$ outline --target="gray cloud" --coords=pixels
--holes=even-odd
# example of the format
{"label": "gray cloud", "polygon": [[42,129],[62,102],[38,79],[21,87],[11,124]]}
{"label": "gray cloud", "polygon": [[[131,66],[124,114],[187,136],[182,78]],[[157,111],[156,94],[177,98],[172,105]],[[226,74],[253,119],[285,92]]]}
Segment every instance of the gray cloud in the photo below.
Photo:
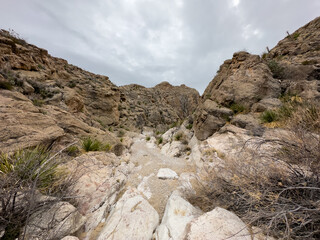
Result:
{"label": "gray cloud", "polygon": [[151,87],[162,81],[168,81],[175,85],[186,84],[202,92],[225,59],[232,57],[233,52],[245,49],[255,54],[263,53],[267,45],[271,48],[286,35],[286,31],[292,32],[318,16],[320,8],[320,1],[313,0],[291,0],[165,0],[161,1],[151,0],[94,0],[90,1],[80,0],[28,0],[0,0],[1,5],[0,16],[0,28],[12,28],[29,42],[49,50],[52,55],[64,58],[73,64],[92,72],[109,76],[115,84],[120,85],[135,83]]}

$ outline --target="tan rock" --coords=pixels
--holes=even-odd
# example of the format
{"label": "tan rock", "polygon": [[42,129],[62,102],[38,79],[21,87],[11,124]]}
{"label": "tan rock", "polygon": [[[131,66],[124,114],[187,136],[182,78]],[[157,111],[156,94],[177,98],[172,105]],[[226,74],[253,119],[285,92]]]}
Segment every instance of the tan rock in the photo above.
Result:
{"label": "tan rock", "polygon": [[5,152],[47,143],[50,144],[60,137],[64,135],[64,131],[56,124],[54,120],[40,112],[25,96],[17,92],[13,92],[5,90],[0,90],[0,123],[1,121],[0,130],[0,149]]}

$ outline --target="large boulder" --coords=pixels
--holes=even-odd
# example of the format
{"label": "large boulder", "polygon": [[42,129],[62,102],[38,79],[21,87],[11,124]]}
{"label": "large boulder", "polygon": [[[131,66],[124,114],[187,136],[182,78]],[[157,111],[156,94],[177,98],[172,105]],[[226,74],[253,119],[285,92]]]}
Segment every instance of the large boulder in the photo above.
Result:
{"label": "large boulder", "polygon": [[72,178],[76,181],[71,186],[69,190],[71,196],[76,196],[75,200],[79,210],[83,215],[87,216],[87,220],[84,226],[84,232],[86,233],[86,237],[89,238],[92,232],[104,218],[105,212],[110,210],[111,206],[115,203],[117,197],[122,187],[125,183],[128,175],[134,166],[131,164],[127,164],[113,154],[112,153],[98,152],[92,152],[80,156],[69,162],[62,167],[65,168],[72,173]]}
{"label": "large boulder", "polygon": [[246,224],[238,217],[233,213],[221,208],[217,207],[215,209],[197,218],[193,219],[190,223],[188,231],[185,239],[190,240],[210,240],[214,239],[219,240],[225,239],[244,240],[252,240],[251,235],[247,228]]}
{"label": "large boulder", "polygon": [[187,201],[180,196],[179,192],[175,191],[171,195],[167,202],[167,203],[164,215],[162,219],[161,225],[159,225],[156,231],[155,236],[156,240],[183,240],[186,234],[187,224],[193,219],[201,215],[202,211],[194,207]]}
{"label": "large boulder", "polygon": [[136,189],[128,189],[117,203],[110,213],[100,234],[97,240],[106,240],[111,239],[115,240],[130,239],[151,240],[152,236],[154,230],[158,224],[159,220],[159,216],[155,209],[144,199]]}
{"label": "large boulder", "polygon": [[27,224],[25,231],[25,239],[36,240],[47,240],[60,239],[66,236],[75,233],[83,225],[85,221],[85,217],[80,214],[75,207],[70,204],[66,202],[57,202],[49,208],[45,206],[41,209],[31,215],[30,219]]}

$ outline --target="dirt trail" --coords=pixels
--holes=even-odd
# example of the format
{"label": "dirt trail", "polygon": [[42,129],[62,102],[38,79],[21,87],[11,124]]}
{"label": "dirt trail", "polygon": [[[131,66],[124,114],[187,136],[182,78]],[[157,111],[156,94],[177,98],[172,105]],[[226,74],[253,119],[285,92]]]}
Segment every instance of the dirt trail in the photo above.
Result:
{"label": "dirt trail", "polygon": [[161,218],[163,214],[167,200],[173,191],[177,189],[181,184],[181,179],[161,179],[157,178],[157,173],[160,168],[169,168],[176,172],[179,176],[183,173],[191,173],[195,172],[195,167],[193,163],[185,157],[178,158],[166,156],[161,153],[159,148],[145,141],[145,137],[142,135],[133,138],[134,143],[131,148],[131,154],[130,161],[136,164],[137,168],[129,177],[127,182],[127,186],[135,187],[145,195],[149,202],[158,212]]}

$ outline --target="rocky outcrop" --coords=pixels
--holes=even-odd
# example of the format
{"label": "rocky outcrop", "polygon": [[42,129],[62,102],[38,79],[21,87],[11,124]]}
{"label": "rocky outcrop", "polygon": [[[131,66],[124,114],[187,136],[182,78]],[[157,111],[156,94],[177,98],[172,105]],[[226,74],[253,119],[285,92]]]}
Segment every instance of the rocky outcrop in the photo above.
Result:
{"label": "rocky outcrop", "polygon": [[168,126],[171,124],[184,119],[192,113],[196,108],[199,102],[199,93],[195,90],[184,85],[178,86],[173,86],[166,82],[159,84],[152,88],[147,88],[134,84],[120,87],[121,94],[120,117],[120,121],[123,126],[134,129],[141,129],[146,126],[156,128],[161,131],[167,130]]}
{"label": "rocky outcrop", "polygon": [[[228,122],[232,119],[232,114],[227,114],[225,107],[232,109],[235,114],[240,112],[249,113],[262,112],[268,110],[276,109],[281,107],[282,103],[279,98],[281,94],[290,96],[297,95],[305,99],[318,101],[320,97],[320,43],[319,39],[320,33],[320,17],[316,19],[289,35],[268,53],[264,53],[262,57],[244,52],[238,52],[234,54],[232,59],[225,61],[221,66],[217,74],[207,87],[202,97],[202,102],[197,109],[195,116],[195,121],[194,128],[196,137],[200,140],[204,140],[216,132]],[[239,119],[231,122],[243,125],[244,116],[240,123]],[[258,134],[254,130],[253,135]]]}
{"label": "rocky outcrop", "polygon": [[50,144],[64,135],[63,129],[57,125],[53,119],[40,112],[38,108],[34,106],[30,100],[21,93],[0,89],[0,146],[1,151],[5,152],[42,144]]}

